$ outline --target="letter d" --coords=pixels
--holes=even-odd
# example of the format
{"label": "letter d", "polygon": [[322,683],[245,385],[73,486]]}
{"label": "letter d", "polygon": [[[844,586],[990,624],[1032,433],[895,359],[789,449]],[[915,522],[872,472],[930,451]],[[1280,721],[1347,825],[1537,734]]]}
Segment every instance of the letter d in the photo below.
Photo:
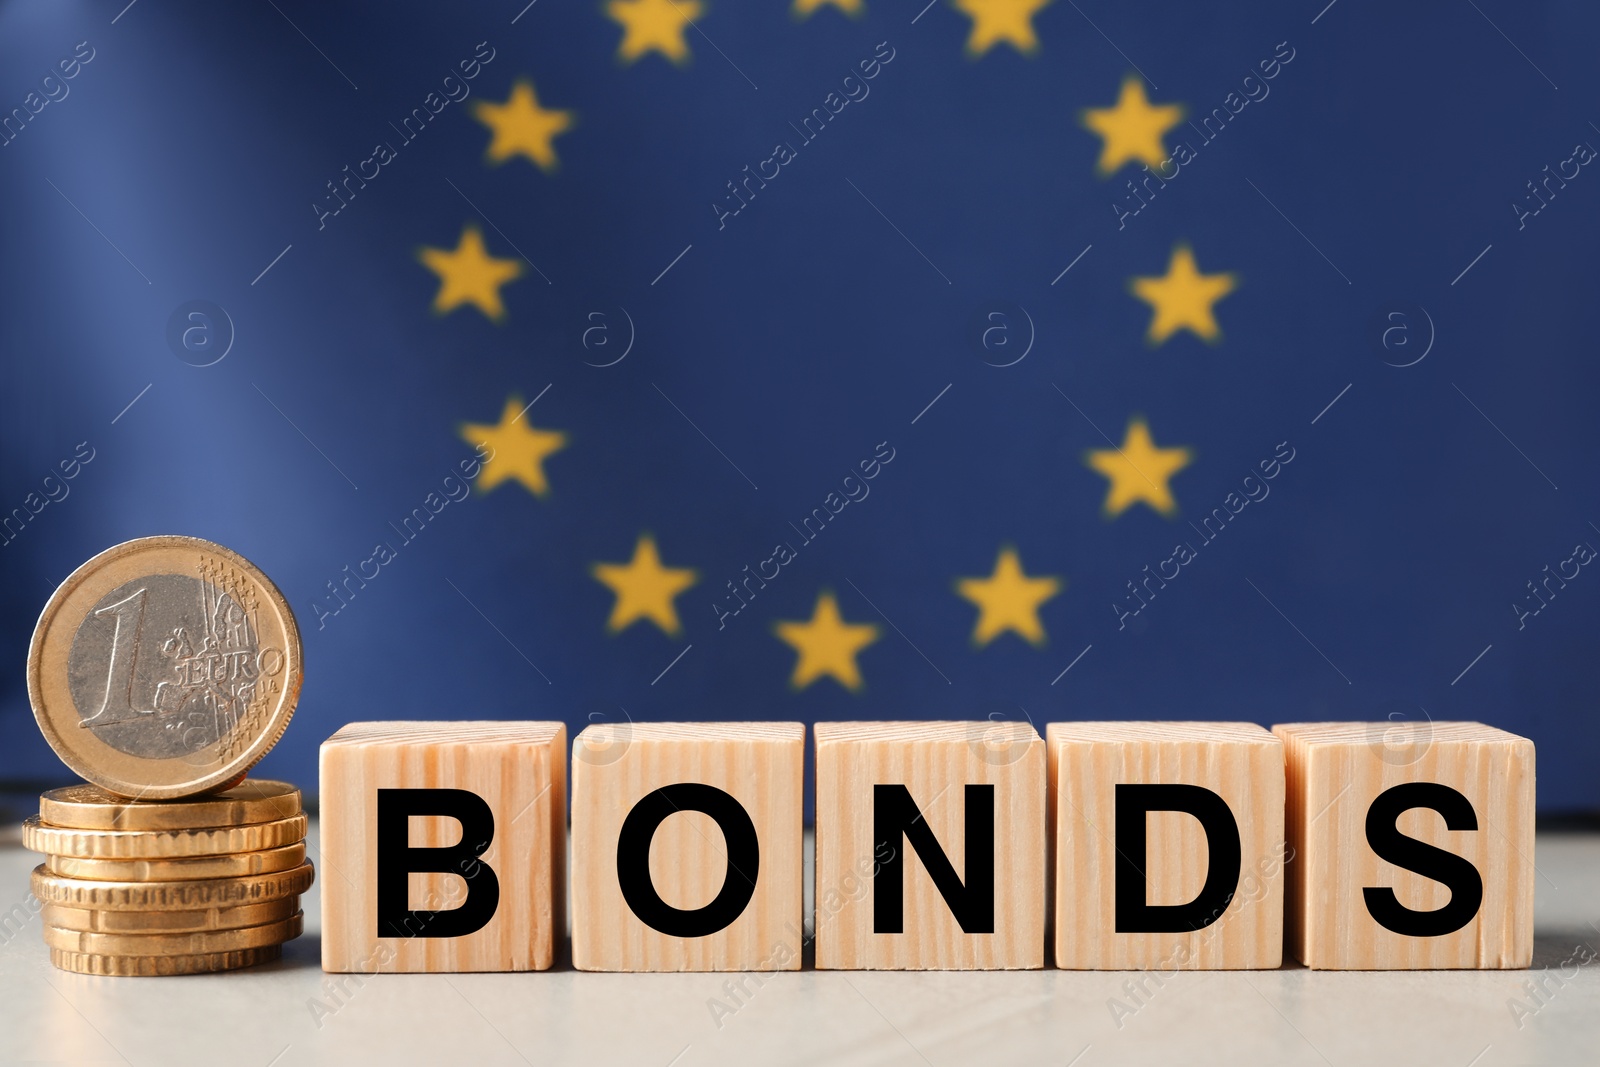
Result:
{"label": "letter d", "polygon": [[[1116,784],[1115,789],[1115,931],[1119,933],[1187,933],[1209,926],[1223,914],[1235,894],[1240,874],[1241,846],[1237,823],[1225,801],[1214,791],[1190,784]],[[1151,811],[1181,811],[1196,817],[1205,833],[1209,850],[1209,868],[1201,891],[1191,902],[1179,905],[1150,905],[1146,903],[1147,814]]]}

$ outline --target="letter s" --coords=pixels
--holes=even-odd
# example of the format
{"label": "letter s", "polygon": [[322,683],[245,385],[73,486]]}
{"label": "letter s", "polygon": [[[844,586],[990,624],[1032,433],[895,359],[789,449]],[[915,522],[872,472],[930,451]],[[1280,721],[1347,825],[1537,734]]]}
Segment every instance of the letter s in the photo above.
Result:
{"label": "letter s", "polygon": [[1477,914],[1483,899],[1483,882],[1479,871],[1463,857],[1401,834],[1395,823],[1400,815],[1413,808],[1428,808],[1443,816],[1448,831],[1477,831],[1478,821],[1470,801],[1461,793],[1440,783],[1419,781],[1396,785],[1378,796],[1368,810],[1365,829],[1369,846],[1380,859],[1448,886],[1452,894],[1448,905],[1433,911],[1419,912],[1401,905],[1392,888],[1364,887],[1362,892],[1368,912],[1382,927],[1404,936],[1431,937],[1453,933],[1468,924]]}

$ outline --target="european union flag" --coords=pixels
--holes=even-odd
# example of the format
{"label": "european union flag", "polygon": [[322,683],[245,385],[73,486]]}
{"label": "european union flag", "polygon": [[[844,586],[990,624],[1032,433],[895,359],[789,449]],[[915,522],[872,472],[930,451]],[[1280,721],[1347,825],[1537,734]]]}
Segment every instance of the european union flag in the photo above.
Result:
{"label": "european union flag", "polygon": [[4,284],[0,497],[0,778],[55,782],[64,774],[31,721],[22,668],[36,612],[71,568],[112,543],[151,533],[190,533],[234,547],[272,575],[299,614],[309,670],[297,720],[262,771],[309,784],[318,742],[351,719],[498,717],[595,721],[894,718],[1332,720],[1481,720],[1535,739],[1545,811],[1594,809],[1599,604],[1595,386],[1582,294],[1600,282],[1591,240],[1597,213],[1594,10],[1569,4],[1372,7],[1351,1],[1138,6],[1029,0],[631,0],[349,9],[285,1],[246,6],[82,1],[0,6],[0,254]]}

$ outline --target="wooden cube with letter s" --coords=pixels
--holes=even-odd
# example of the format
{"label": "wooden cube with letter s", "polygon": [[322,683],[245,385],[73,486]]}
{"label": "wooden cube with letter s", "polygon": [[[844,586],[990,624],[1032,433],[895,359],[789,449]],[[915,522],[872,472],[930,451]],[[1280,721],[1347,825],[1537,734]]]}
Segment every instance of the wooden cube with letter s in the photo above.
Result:
{"label": "wooden cube with letter s", "polygon": [[1048,725],[1056,966],[1069,969],[1153,970],[1277,968],[1282,963],[1285,775],[1282,741],[1257,724],[1217,722],[1068,722]]}
{"label": "wooden cube with letter s", "polygon": [[815,724],[816,808],[815,918],[816,966],[820,969],[1026,969],[1043,967],[1045,899],[1045,751],[1037,731],[1025,722],[839,722]]}
{"label": "wooden cube with letter s", "polygon": [[1285,740],[1288,772],[1287,825],[1293,858],[1288,868],[1287,928],[1289,950],[1311,969],[1525,968],[1533,955],[1535,757],[1533,741],[1481,723],[1425,721],[1279,724],[1272,729]]}
{"label": "wooden cube with letter s", "polygon": [[550,968],[564,923],[563,889],[566,848],[566,729],[564,723],[503,721],[413,722],[349,723],[322,744],[320,755],[323,969],[332,972],[528,971]]}

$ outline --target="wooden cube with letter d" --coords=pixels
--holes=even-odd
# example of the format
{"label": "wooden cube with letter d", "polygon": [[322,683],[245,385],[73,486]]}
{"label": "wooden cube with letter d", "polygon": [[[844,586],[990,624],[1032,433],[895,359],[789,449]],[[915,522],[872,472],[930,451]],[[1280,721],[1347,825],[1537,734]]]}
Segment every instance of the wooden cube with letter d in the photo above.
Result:
{"label": "wooden cube with letter d", "polygon": [[771,971],[799,969],[804,936],[802,924],[803,771],[805,726],[800,723],[604,723],[588,727],[575,739],[573,763],[573,963],[578,969],[608,971]]}
{"label": "wooden cube with letter d", "polygon": [[394,722],[349,723],[321,745],[320,762],[323,969],[332,972],[526,971],[550,968],[564,921],[563,895],[566,846],[566,728],[559,722]]}
{"label": "wooden cube with letter d", "polygon": [[823,969],[1022,969],[1043,967],[1045,899],[1045,751],[1040,735],[1027,723],[979,722],[840,722],[815,724],[816,811],[815,914],[816,966]]}
{"label": "wooden cube with letter d", "polygon": [[1155,970],[1276,968],[1282,964],[1285,772],[1282,742],[1257,724],[1216,722],[1068,722],[1047,726],[1052,829],[1056,966],[1063,968]]}
{"label": "wooden cube with letter d", "polygon": [[1531,740],[1477,722],[1404,722],[1280,724],[1272,728],[1286,743],[1288,775],[1288,838],[1294,854],[1288,869],[1287,927],[1289,949],[1310,968],[1324,969],[1524,968],[1530,966],[1533,949],[1535,770]]}

